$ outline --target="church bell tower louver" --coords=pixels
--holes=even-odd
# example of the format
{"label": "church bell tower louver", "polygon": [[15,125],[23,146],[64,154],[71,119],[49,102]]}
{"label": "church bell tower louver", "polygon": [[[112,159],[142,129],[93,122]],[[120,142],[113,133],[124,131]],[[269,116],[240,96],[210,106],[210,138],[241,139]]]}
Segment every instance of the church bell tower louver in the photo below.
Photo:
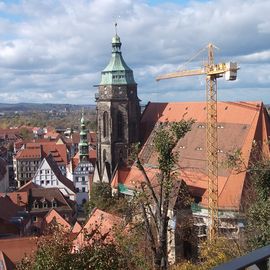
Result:
{"label": "church bell tower louver", "polygon": [[101,81],[98,88],[98,95],[96,96],[97,106],[97,154],[98,166],[101,179],[106,172],[109,180],[111,180],[111,177],[116,167],[126,164],[128,159],[128,154],[131,144],[139,141],[139,132],[140,110],[139,99],[137,95],[137,85],[134,79],[132,70],[127,65],[122,57],[121,48],[121,43],[120,38],[116,33],[112,40],[112,53],[110,61],[106,68],[101,72]]}

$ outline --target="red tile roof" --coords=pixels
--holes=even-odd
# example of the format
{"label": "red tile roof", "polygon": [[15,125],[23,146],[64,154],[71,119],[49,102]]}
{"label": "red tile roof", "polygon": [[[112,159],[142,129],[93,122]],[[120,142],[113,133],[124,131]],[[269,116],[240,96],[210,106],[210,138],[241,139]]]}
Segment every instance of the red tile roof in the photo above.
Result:
{"label": "red tile roof", "polygon": [[[184,138],[179,141],[176,147],[176,151],[179,152],[179,176],[193,189],[207,190],[208,185],[206,172],[206,106],[204,102],[185,102],[183,103],[149,103],[144,111],[141,122],[141,128],[144,145],[140,157],[146,165],[150,178],[154,178],[155,172],[154,168],[157,164],[157,155],[154,151],[152,144],[154,131],[160,123],[178,121],[182,119],[195,119],[196,121],[191,130]],[[219,161],[225,160],[226,153],[240,148],[247,165],[250,157],[252,145],[254,139],[262,142],[270,136],[270,130],[269,117],[266,110],[261,102],[218,102],[218,129]],[[238,210],[241,204],[242,196],[246,174],[245,172],[237,174],[221,167],[219,171],[218,181],[219,185],[219,208],[232,209]],[[140,173],[136,167],[132,166],[130,173],[126,176],[127,171],[119,171],[113,180],[113,185],[118,182],[122,183],[131,188],[135,188],[135,184],[141,179]],[[207,191],[203,195],[201,205],[207,206],[208,196]],[[269,157],[269,145],[263,144],[264,151]]]}
{"label": "red tile roof", "polygon": [[4,193],[0,193],[1,198],[2,197],[6,196],[9,197],[12,202],[17,205],[20,206],[24,207],[25,206],[28,204],[28,192],[26,191],[17,191],[15,192],[10,192],[6,194]]}
{"label": "red tile roof", "polygon": [[77,220],[72,229],[72,233],[77,234],[82,230],[82,225],[81,227],[80,222],[79,224]]}
{"label": "red tile roof", "polygon": [[16,155],[16,159],[18,160],[23,159],[40,159],[42,156],[42,152],[40,147],[34,147],[36,148],[32,147],[34,148],[28,148],[19,150]]}
{"label": "red tile roof", "polygon": [[124,220],[122,218],[95,208],[92,212],[86,224],[85,224],[80,232],[74,241],[74,246],[78,248],[88,243],[85,238],[85,233],[89,234],[93,231],[97,229],[101,235],[107,235],[108,239],[112,239],[113,237],[113,228],[122,225],[120,224],[124,224]]}
{"label": "red tile roof", "polygon": [[37,248],[37,238],[31,237],[20,237],[18,238],[0,239],[0,251],[1,251],[10,259],[13,264],[16,264],[20,262],[25,256],[25,255],[29,256],[33,254],[34,250],[35,252]]}
{"label": "red tile roof", "polygon": [[71,225],[58,213],[56,209],[51,209],[45,217],[45,221],[48,225],[49,224],[54,221],[61,225],[63,228],[64,229],[69,231],[71,229]]}
{"label": "red tile roof", "polygon": [[25,144],[25,148],[18,151],[16,155],[16,159],[20,160],[21,159],[40,159],[49,155],[50,154],[52,155],[54,159],[58,164],[62,164],[67,165],[68,162],[67,157],[67,148],[65,144],[58,144],[54,141],[48,141],[44,142],[33,142],[27,143]]}
{"label": "red tile roof", "polygon": [[16,204],[12,201],[8,195],[4,196],[0,196],[0,217],[6,220],[8,220],[12,217],[16,216],[19,211],[23,211],[23,207],[21,207]]}

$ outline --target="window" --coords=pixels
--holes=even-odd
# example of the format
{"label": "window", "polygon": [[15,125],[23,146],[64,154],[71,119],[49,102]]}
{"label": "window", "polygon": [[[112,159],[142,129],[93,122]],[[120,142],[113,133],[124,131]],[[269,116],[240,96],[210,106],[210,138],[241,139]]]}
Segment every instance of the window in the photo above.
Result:
{"label": "window", "polygon": [[49,185],[50,183],[51,182],[47,180],[46,183],[46,185]]}
{"label": "window", "polygon": [[82,192],[86,192],[85,187],[82,187]]}
{"label": "window", "polygon": [[44,183],[43,179],[41,182],[41,185],[45,184]]}
{"label": "window", "polygon": [[75,182],[79,182],[79,177],[75,177]]}
{"label": "window", "polygon": [[200,151],[204,150],[203,149],[202,147],[196,147],[195,150]]}
{"label": "window", "polygon": [[34,208],[39,208],[39,205],[37,201],[34,201]]}
{"label": "window", "polygon": [[52,206],[53,208],[57,207],[57,203],[54,199],[52,202]]}
{"label": "window", "polygon": [[104,138],[108,136],[108,120],[109,120],[108,116],[108,112],[106,110],[103,114],[103,136]]}
{"label": "window", "polygon": [[82,177],[82,182],[85,182],[85,177]]}
{"label": "window", "polygon": [[106,154],[106,150],[104,148],[103,153],[103,161],[105,162],[107,159]]}
{"label": "window", "polygon": [[37,221],[37,216],[32,216],[32,221],[35,222]]}
{"label": "window", "polygon": [[76,188],[76,191],[77,193],[81,191],[80,190],[79,188]]}
{"label": "window", "polygon": [[119,111],[118,110],[117,119],[117,129],[118,139],[123,139],[124,131],[124,123],[123,114]]}
{"label": "window", "polygon": [[45,200],[43,203],[43,208],[47,208],[48,206],[48,204]]}

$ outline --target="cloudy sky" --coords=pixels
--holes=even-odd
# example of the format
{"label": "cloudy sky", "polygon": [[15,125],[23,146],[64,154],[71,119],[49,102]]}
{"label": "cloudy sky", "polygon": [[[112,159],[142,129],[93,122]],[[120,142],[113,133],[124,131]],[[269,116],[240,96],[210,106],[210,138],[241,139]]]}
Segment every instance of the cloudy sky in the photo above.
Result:
{"label": "cloudy sky", "polygon": [[111,39],[114,34],[114,22],[118,21],[118,33],[121,38],[123,55],[128,65],[133,69],[138,88],[139,96],[143,103],[149,101],[205,101],[205,88],[204,77],[192,77],[155,82],[156,75],[182,69],[200,68],[207,57],[206,50],[183,68],[182,64],[186,62],[211,41],[219,48],[216,52],[216,62],[237,61],[240,66],[237,81],[226,81],[221,78],[218,82],[218,100],[262,100],[266,103],[270,103],[270,0],[197,0],[193,1],[183,0],[174,1],[148,0],[8,0],[0,2],[0,102],[12,103],[23,102],[47,102],[52,103],[95,104],[94,95],[97,90],[94,86],[100,82],[100,72],[109,62],[111,50]]}

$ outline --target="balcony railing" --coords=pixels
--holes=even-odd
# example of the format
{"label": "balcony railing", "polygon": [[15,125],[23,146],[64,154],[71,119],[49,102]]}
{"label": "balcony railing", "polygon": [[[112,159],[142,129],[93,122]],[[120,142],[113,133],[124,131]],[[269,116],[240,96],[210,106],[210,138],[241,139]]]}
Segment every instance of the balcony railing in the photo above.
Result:
{"label": "balcony railing", "polygon": [[268,266],[268,260],[270,256],[270,245],[269,245],[262,248],[260,248],[241,257],[236,258],[231,261],[227,263],[225,263],[214,268],[212,269],[215,270],[244,270],[251,266],[255,265],[259,268],[248,268],[251,269],[256,269],[265,270],[269,269]]}

